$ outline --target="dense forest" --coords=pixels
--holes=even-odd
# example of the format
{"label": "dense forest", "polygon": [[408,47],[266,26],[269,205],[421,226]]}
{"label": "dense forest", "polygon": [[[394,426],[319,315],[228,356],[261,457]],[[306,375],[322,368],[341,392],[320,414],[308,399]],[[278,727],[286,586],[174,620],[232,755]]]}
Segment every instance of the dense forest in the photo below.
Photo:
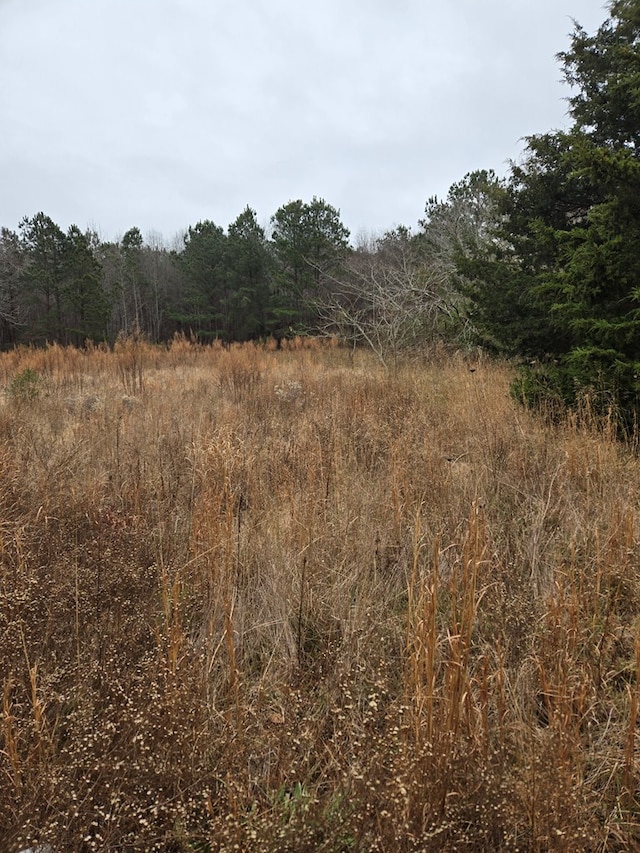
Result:
{"label": "dense forest", "polygon": [[116,242],[102,242],[97,235],[72,226],[65,232],[43,212],[24,218],[15,231],[3,227],[0,236],[0,347],[49,342],[80,345],[89,340],[113,343],[119,335],[141,334],[157,343],[182,333],[200,341],[239,341],[304,333],[337,334],[353,344],[366,343],[386,367],[405,350],[443,338],[459,347],[472,344],[515,358],[524,365],[514,390],[529,401],[575,405],[587,392],[597,412],[615,412],[623,428],[634,428],[639,408],[640,342],[640,15],[639,0],[614,0],[600,29],[590,36],[576,22],[568,50],[558,56],[569,91],[570,129],[528,136],[523,154],[504,179],[485,169],[472,172],[451,187],[446,199],[430,198],[416,232],[402,226],[354,245],[337,209],[322,199],[289,201],[274,213],[266,232],[249,206],[226,229],[207,219],[187,228],[181,245],[171,250],[132,227]]}

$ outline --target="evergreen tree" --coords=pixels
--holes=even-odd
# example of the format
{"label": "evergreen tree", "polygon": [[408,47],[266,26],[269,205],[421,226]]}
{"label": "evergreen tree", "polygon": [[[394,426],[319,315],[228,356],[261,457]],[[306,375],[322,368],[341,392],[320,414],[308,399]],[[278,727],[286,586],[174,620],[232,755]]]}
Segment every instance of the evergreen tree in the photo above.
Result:
{"label": "evergreen tree", "polygon": [[529,137],[524,162],[513,167],[502,209],[504,217],[497,231],[502,241],[501,256],[476,256],[464,269],[471,281],[482,332],[508,352],[515,352],[540,361],[542,366],[527,370],[517,389],[533,400],[559,398],[572,405],[587,391],[602,414],[613,408],[626,428],[635,424],[640,402],[640,256],[637,249],[640,232],[640,0],[620,0],[609,5],[610,16],[591,37],[577,24],[568,51],[560,55],[566,81],[574,88],[569,107],[573,123],[571,130]]}
{"label": "evergreen tree", "polygon": [[228,235],[226,243],[226,261],[228,280],[228,292],[224,301],[227,321],[229,328],[229,337],[235,340],[243,340],[264,336],[270,331],[270,255],[264,230],[258,223],[255,211],[248,206],[228,228]]}
{"label": "evergreen tree", "polygon": [[570,102],[575,124],[569,158],[575,177],[589,189],[590,208],[559,236],[560,262],[556,277],[548,285],[554,296],[555,325],[568,330],[572,344],[562,363],[559,379],[572,380],[577,388],[589,386],[600,392],[600,408],[612,403],[619,408],[624,423],[630,427],[637,418],[640,401],[640,261],[638,250],[640,235],[640,1],[619,0],[610,4],[610,17],[592,37],[577,27],[570,50],[561,55],[568,82],[578,90]]}
{"label": "evergreen tree", "polygon": [[73,224],[68,230],[65,241],[64,254],[64,275],[65,279],[64,296],[64,340],[80,347],[87,339],[100,340],[105,338],[108,319],[109,307],[102,286],[101,267],[92,250],[89,236],[82,232]]}
{"label": "evergreen tree", "polygon": [[211,221],[205,220],[188,229],[184,239],[184,249],[177,257],[184,276],[184,291],[179,305],[174,307],[172,314],[182,330],[196,335],[205,340],[226,336],[224,300],[227,288],[226,250],[227,238],[222,228]]}
{"label": "evergreen tree", "polygon": [[339,211],[315,196],[309,204],[299,200],[292,201],[278,209],[272,218],[272,242],[275,264],[273,308],[283,330],[294,324],[310,325],[313,321],[313,312],[309,305],[321,295],[322,290],[330,280],[330,276],[337,271],[348,250],[349,230],[341,223]]}
{"label": "evergreen tree", "polygon": [[63,303],[66,278],[65,243],[65,234],[53,220],[41,211],[31,218],[25,218],[20,222],[19,231],[22,246],[28,260],[22,276],[24,283],[30,330],[30,338],[41,341],[62,341],[64,337]]}

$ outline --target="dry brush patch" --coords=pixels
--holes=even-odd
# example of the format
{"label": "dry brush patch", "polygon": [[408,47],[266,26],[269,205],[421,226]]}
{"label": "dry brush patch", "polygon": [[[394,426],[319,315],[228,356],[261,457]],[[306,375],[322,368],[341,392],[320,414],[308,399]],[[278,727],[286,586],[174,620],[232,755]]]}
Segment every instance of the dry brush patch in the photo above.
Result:
{"label": "dry brush patch", "polygon": [[131,338],[114,349],[21,349],[0,357],[0,673],[2,681],[0,840],[7,851],[45,842],[57,850],[285,851],[634,850],[640,843],[637,744],[640,586],[638,532],[639,466],[635,452],[583,417],[547,426],[509,399],[509,368],[483,361],[472,366],[454,356],[383,373],[369,356],[306,340],[274,346],[203,347],[181,338],[164,350]]}

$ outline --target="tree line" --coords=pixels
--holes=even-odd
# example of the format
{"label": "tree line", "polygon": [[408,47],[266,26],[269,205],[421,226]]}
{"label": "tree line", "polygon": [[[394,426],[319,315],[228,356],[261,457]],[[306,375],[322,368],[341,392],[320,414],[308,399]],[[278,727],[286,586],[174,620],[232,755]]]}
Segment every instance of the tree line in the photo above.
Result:
{"label": "tree line", "polygon": [[23,220],[16,232],[3,228],[0,234],[0,346],[51,341],[81,345],[86,339],[113,341],[121,333],[143,332],[151,341],[163,341],[182,331],[200,340],[244,340],[302,332],[337,334],[355,345],[367,344],[386,367],[408,348],[441,338],[460,346],[477,345],[517,360],[522,366],[513,392],[532,403],[576,405],[587,396],[599,414],[612,413],[623,429],[635,429],[640,402],[640,0],[612,0],[607,18],[592,36],[576,22],[568,50],[557,57],[571,92],[569,107],[570,129],[528,136],[522,156],[502,179],[486,169],[471,172],[451,187],[446,199],[430,198],[415,234],[404,225],[353,246],[338,211],[322,199],[290,201],[271,217],[268,235],[248,206],[226,230],[208,219],[188,228],[181,246],[174,250],[146,241],[134,226],[117,242],[104,242],[74,226],[63,232],[44,212]]}
{"label": "tree line", "polygon": [[286,333],[289,328],[300,329],[311,320],[308,306],[348,248],[349,233],[340,220],[338,211],[320,198],[307,203],[295,200],[280,208],[272,218],[269,239],[258,222],[255,211],[247,207],[226,230],[208,219],[188,228],[179,249],[170,250],[155,239],[145,241],[138,227],[132,227],[116,242],[103,242],[94,231],[83,232],[74,224],[65,232],[43,211],[22,220],[17,230],[0,229],[0,346],[47,342],[82,345],[86,341],[113,341],[120,334],[141,333],[158,343],[181,331],[202,339],[242,340]]}

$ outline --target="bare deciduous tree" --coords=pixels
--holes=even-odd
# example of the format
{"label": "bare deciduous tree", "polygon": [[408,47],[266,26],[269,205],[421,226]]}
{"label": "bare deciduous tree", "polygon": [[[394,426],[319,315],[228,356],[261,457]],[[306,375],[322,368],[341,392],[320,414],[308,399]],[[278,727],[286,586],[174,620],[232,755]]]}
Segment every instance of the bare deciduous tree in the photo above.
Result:
{"label": "bare deciduous tree", "polygon": [[406,228],[399,228],[352,252],[340,276],[333,276],[331,291],[314,305],[326,334],[335,334],[354,345],[363,344],[371,349],[386,370],[395,364],[401,354],[438,336],[445,325],[458,315],[455,295],[449,289],[449,279],[437,265],[430,264]]}

